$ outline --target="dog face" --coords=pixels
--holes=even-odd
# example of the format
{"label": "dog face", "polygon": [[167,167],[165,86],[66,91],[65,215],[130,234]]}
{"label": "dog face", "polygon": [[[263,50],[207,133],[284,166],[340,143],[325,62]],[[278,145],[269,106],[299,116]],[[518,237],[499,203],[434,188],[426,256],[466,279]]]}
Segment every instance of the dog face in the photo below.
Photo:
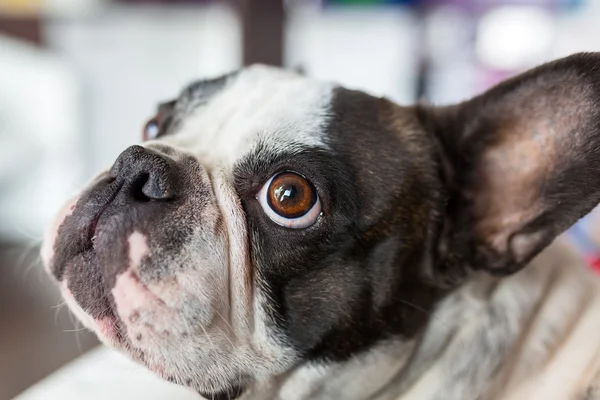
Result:
{"label": "dog face", "polygon": [[108,171],[103,172],[60,212],[46,239],[41,253],[48,271],[56,278],[73,313],[106,343],[125,352],[165,378],[193,388],[208,396],[239,394],[245,387],[281,374],[306,361],[342,361],[387,339],[410,339],[426,328],[429,313],[441,298],[479,269],[508,274],[527,264],[547,243],[600,201],[598,109],[599,55],[579,55],[548,65],[506,83],[463,105],[439,108],[398,106],[388,101],[270,67],[254,66],[218,79],[193,83],[175,100],[161,105],[155,117],[144,127],[145,144],[126,149]]}

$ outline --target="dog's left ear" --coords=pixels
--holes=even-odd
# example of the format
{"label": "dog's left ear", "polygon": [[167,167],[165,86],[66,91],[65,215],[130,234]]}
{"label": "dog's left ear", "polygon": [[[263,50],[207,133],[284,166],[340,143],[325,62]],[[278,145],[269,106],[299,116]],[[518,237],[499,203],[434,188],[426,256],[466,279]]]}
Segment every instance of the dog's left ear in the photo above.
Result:
{"label": "dog's left ear", "polygon": [[455,106],[425,109],[425,122],[429,123],[439,142],[448,190],[446,220],[440,243],[438,265],[445,269],[484,269],[494,273],[507,274],[519,270],[554,239],[600,202],[600,53],[574,55],[539,67],[505,82],[469,101]]}

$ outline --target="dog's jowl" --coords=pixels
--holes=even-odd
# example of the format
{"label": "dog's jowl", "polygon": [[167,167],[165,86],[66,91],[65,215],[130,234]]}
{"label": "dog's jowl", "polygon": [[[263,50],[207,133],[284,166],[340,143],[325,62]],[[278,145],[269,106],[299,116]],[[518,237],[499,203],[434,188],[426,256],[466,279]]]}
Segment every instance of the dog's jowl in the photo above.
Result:
{"label": "dog's jowl", "polygon": [[600,54],[579,54],[542,66],[510,80],[465,103],[445,107],[396,105],[389,101],[267,66],[253,66],[217,79],[192,83],[174,100],[163,103],[141,132],[145,142],[123,150],[110,169],[101,173],[59,213],[41,251],[48,271],[56,279],[72,312],[108,345],[119,349],[169,381],[190,387],[207,398],[280,399],[583,399],[593,395],[600,364],[600,281],[557,236],[600,202]]}

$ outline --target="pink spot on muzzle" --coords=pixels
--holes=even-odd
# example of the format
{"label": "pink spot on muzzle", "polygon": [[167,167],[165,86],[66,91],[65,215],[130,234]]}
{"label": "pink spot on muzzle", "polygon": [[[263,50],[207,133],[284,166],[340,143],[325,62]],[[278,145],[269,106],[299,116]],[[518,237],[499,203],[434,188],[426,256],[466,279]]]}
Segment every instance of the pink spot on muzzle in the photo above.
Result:
{"label": "pink spot on muzzle", "polygon": [[138,275],[131,269],[129,269],[125,272],[117,277],[115,287],[111,290],[117,307],[117,311],[122,319],[127,321],[134,312],[142,307],[150,305],[156,298],[139,279]]}
{"label": "pink spot on muzzle", "polygon": [[149,250],[147,243],[146,236],[136,231],[128,237],[129,251],[129,266],[125,272],[117,276],[115,285],[112,291],[118,312],[122,319],[127,320],[134,311],[153,301],[156,298],[140,280],[138,274],[138,270],[142,259],[148,254]]}
{"label": "pink spot on muzzle", "polygon": [[146,236],[136,231],[128,237],[130,268],[137,270],[142,260],[149,252]]}

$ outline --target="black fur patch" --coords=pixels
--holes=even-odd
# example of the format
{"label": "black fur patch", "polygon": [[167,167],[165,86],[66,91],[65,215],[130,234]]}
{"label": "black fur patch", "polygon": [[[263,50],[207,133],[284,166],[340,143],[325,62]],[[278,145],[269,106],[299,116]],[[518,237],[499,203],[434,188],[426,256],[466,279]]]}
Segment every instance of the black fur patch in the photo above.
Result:
{"label": "black fur patch", "polygon": [[[406,110],[395,116],[391,103],[359,92],[337,89],[331,108],[326,140],[332,151],[310,149],[288,154],[272,154],[264,144],[239,163],[235,171],[237,187],[247,213],[258,286],[267,291],[273,302],[266,308],[292,345],[309,359],[345,359],[381,340],[396,335],[413,337],[424,327],[435,302],[445,293],[426,279],[428,257],[437,229],[437,214],[441,206],[439,181],[433,152],[424,133],[418,130],[411,112]],[[254,199],[254,193],[271,176],[279,171],[289,169],[299,172],[314,183],[323,204],[324,218],[306,230],[289,230],[271,222]]]}

